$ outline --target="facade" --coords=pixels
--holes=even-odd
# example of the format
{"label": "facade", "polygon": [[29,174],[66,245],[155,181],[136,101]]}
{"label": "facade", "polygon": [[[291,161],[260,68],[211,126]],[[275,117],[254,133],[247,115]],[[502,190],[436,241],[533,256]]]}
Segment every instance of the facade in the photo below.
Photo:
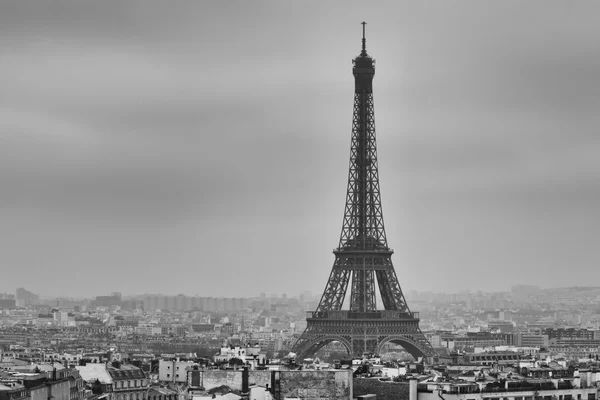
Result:
{"label": "facade", "polygon": [[266,370],[250,371],[193,370],[188,373],[189,378],[188,383],[189,390],[188,394],[194,398],[210,397],[206,391],[225,385],[234,390],[244,393],[250,393],[249,399],[312,399],[335,400],[353,400],[353,376],[351,370],[345,370],[311,370],[301,371],[297,370],[273,371]]}
{"label": "facade", "polygon": [[147,400],[178,400],[178,396],[179,396],[177,392],[171,389],[162,387],[151,387],[148,392]]}
{"label": "facade", "polygon": [[563,357],[569,360],[575,360],[591,358],[595,358],[598,356],[600,356],[599,347],[593,347],[571,346],[549,346],[547,350],[553,355],[559,357]]}
{"label": "facade", "polygon": [[164,382],[174,382],[183,383],[187,381],[187,370],[194,365],[194,361],[180,361],[176,359],[170,360],[164,360],[160,359],[159,362],[159,381]]}
{"label": "facade", "polygon": [[432,382],[417,384],[417,380],[410,380],[409,400],[488,400],[492,399],[517,400],[598,400],[598,387],[582,387],[573,381],[567,380],[552,379],[552,380],[507,381],[500,387],[496,386],[490,387],[486,383],[466,382]]}
{"label": "facade", "polygon": [[0,299],[0,310],[3,309],[14,309],[17,307],[16,300],[14,299]]}
{"label": "facade", "polygon": [[246,347],[232,346],[230,347],[222,347],[219,352],[219,353],[214,356],[214,362],[228,362],[234,358],[239,359],[245,364],[249,364],[253,369],[261,365],[266,365],[267,360],[265,351],[262,351],[260,347]]}
{"label": "facade", "polygon": [[145,398],[148,384],[146,376],[142,370],[134,365],[128,364],[112,363],[114,364],[108,366],[107,370],[113,381],[113,395],[112,400],[141,400]]}
{"label": "facade", "polygon": [[484,365],[503,364],[510,365],[515,363],[519,361],[521,357],[520,353],[514,352],[495,352],[491,353],[480,353],[464,354],[464,361],[469,364]]}
{"label": "facade", "polygon": [[31,292],[30,292],[23,288],[18,288],[15,295],[16,305],[19,307],[27,307],[27,306],[39,304],[39,296]]}
{"label": "facade", "polygon": [[523,347],[547,347],[549,344],[549,339],[548,335],[545,335],[533,333],[516,333],[514,343],[516,346]]}
{"label": "facade", "polygon": [[[44,377],[42,381],[38,380],[21,380],[12,378],[0,379],[0,400],[84,400],[83,391],[74,393],[71,389],[71,381],[68,379],[63,379],[49,380]],[[75,398],[72,394],[75,393]]]}
{"label": "facade", "polygon": [[48,390],[47,395],[47,399],[58,400],[71,400],[71,383],[68,378],[67,379],[63,379],[59,381],[53,381],[46,384]]}
{"label": "facade", "polygon": [[42,353],[42,358],[44,362],[65,362],[69,364],[78,364],[83,357],[83,355],[81,354],[59,353],[55,352],[53,353]]}
{"label": "facade", "polygon": [[23,385],[16,382],[4,382],[0,384],[0,400],[27,400],[31,398],[30,391]]}
{"label": "facade", "polygon": [[575,328],[557,329],[550,329],[545,329],[544,334],[548,335],[549,339],[567,339],[600,340],[600,330],[579,329]]}
{"label": "facade", "polygon": [[554,338],[549,340],[549,346],[564,346],[585,347],[600,347],[600,339],[594,339],[578,338],[575,337],[571,338]]}
{"label": "facade", "polygon": [[84,381],[89,385],[94,385],[97,381],[100,385],[103,393],[109,394],[108,400],[145,400],[149,382],[144,372],[140,368],[130,364],[122,364],[118,362],[97,364],[93,363],[76,367]]}
{"label": "facade", "polygon": [[472,349],[476,347],[483,347],[501,346],[507,344],[502,335],[494,335],[487,333],[479,335],[457,336],[448,335],[441,338],[441,346],[451,350],[463,350]]}
{"label": "facade", "polygon": [[85,383],[81,377],[78,370],[71,368],[70,371],[70,375],[68,378],[70,385],[70,400],[74,400],[83,399],[85,396]]}

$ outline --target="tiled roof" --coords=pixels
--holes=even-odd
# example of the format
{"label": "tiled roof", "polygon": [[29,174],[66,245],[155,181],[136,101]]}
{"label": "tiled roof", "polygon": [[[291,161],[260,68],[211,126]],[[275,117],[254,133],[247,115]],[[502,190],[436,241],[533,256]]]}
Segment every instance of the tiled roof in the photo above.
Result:
{"label": "tiled roof", "polygon": [[150,393],[153,392],[155,392],[160,395],[177,395],[177,392],[174,390],[167,388],[155,387],[151,387],[150,389]]}
{"label": "tiled roof", "polygon": [[143,371],[139,368],[135,366],[127,364],[121,364],[118,369],[109,365],[107,368],[107,371],[111,376],[114,380],[123,379],[141,379],[145,378]]}

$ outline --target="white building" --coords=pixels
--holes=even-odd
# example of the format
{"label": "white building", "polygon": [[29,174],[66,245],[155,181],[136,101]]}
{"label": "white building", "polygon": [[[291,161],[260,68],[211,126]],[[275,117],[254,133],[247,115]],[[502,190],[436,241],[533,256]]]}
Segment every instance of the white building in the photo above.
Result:
{"label": "white building", "polygon": [[159,381],[164,382],[178,382],[185,383],[187,380],[187,370],[192,367],[195,363],[192,361],[179,361],[179,359],[168,360],[164,360],[160,359],[159,362]]}
{"label": "white building", "polygon": [[246,364],[250,364],[251,368],[253,369],[260,365],[266,365],[266,352],[261,350],[261,348],[256,346],[250,347],[242,347],[237,346],[233,347],[222,347],[217,355],[214,356],[214,362],[227,362],[236,357]]}
{"label": "white building", "polygon": [[[419,384],[414,380],[409,381],[409,400],[489,400],[494,399],[517,400],[529,399],[548,400],[598,400],[598,388],[592,384],[581,385],[580,377],[571,379],[523,380],[506,380],[501,391],[496,388],[488,389],[485,382],[479,384],[475,382],[435,382],[431,381]],[[534,387],[535,383],[539,387]]]}

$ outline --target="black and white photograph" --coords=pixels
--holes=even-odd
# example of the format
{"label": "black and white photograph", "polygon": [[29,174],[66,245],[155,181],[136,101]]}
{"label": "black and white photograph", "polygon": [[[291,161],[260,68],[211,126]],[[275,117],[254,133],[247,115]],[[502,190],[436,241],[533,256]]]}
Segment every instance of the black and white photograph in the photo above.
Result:
{"label": "black and white photograph", "polygon": [[0,400],[600,400],[600,2],[545,0],[404,0],[371,2],[351,0],[0,0]]}

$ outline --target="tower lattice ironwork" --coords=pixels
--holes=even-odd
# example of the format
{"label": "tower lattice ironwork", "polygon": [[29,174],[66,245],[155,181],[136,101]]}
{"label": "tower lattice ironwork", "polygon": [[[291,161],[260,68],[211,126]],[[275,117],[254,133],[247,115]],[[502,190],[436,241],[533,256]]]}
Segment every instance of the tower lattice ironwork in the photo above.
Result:
{"label": "tower lattice ironwork", "polygon": [[[404,296],[391,260],[393,252],[388,246],[384,225],[379,184],[372,83],[375,71],[375,60],[366,52],[365,25],[363,21],[362,52],[353,61],[353,72],[355,84],[350,162],[345,209],[339,245],[334,251],[335,261],[324,292],[316,310],[308,312],[306,329],[295,344],[292,351],[300,358],[309,357],[325,345],[334,341],[341,342],[352,356],[360,356],[365,353],[379,354],[385,344],[391,342],[400,344],[415,357],[432,357],[436,353],[420,329],[418,313],[410,311]],[[343,310],[349,284],[350,284],[349,308]],[[383,310],[377,308],[376,287],[379,291]]]}

